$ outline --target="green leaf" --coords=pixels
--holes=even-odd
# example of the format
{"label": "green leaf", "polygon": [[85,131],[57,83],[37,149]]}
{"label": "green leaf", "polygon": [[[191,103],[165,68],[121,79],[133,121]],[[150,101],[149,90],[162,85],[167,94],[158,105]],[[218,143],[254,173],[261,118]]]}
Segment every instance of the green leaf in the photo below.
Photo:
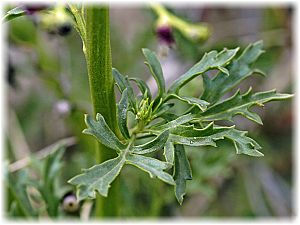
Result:
{"label": "green leaf", "polygon": [[127,118],[128,100],[128,90],[127,88],[123,91],[122,96],[120,101],[117,105],[118,118],[117,116],[118,124],[119,128],[124,138],[129,139],[130,137],[127,126]]}
{"label": "green leaf", "polygon": [[192,173],[191,168],[189,162],[185,153],[185,150],[183,145],[176,145],[174,146],[175,150],[175,155],[174,174],[174,179],[176,184],[175,187],[175,195],[177,199],[180,204],[181,205],[183,201],[183,197],[186,193],[186,180],[192,180]]}
{"label": "green leaf", "polygon": [[235,129],[231,129],[226,136],[228,138],[232,140],[234,144],[236,151],[237,154],[244,154],[252,156],[259,157],[263,156],[265,155],[258,151],[259,150],[261,149],[261,146],[254,140],[249,137],[248,137],[245,135],[249,132],[245,131],[240,131]]}
{"label": "green leaf", "polygon": [[250,138],[246,136],[247,132],[245,131],[241,131],[234,129],[234,126],[228,127],[214,126],[212,122],[208,126],[202,129],[197,129],[192,126],[179,126],[174,129],[170,130],[171,134],[169,136],[169,140],[175,143],[180,144],[191,146],[212,146],[217,147],[216,143],[215,141],[226,138],[231,140],[234,144],[237,154],[246,154],[252,156],[263,156],[263,154],[259,151],[261,148],[257,142]]}
{"label": "green leaf", "polygon": [[115,80],[117,86],[121,93],[127,88],[128,91],[127,96],[128,94],[128,98],[131,108],[132,111],[135,112],[137,111],[136,101],[135,94],[127,76],[126,77],[119,73],[119,72],[117,69],[113,68],[112,71],[113,76]]}
{"label": "green leaf", "polygon": [[207,107],[210,103],[207,102],[198,98],[193,97],[181,96],[175,94],[171,94],[168,96],[168,100],[169,99],[175,98],[187,103],[194,106],[198,107],[201,111],[205,111],[207,108]]}
{"label": "green leaf", "polygon": [[165,103],[161,104],[159,108],[151,113],[153,114],[152,117],[154,119],[159,117],[166,113],[168,110],[174,106],[174,103]]}
{"label": "green leaf", "polygon": [[[212,51],[208,53],[205,53],[205,54],[200,61],[196,64],[184,74],[174,81],[174,82],[171,86],[168,91],[168,93],[178,93],[180,88],[197,76],[204,73],[209,70],[212,69],[219,69],[222,67],[227,65],[230,61],[236,54],[238,52],[239,48],[235,48],[237,49],[225,49],[218,53],[217,51]],[[220,70],[224,70],[224,68]]]}
{"label": "green leaf", "polygon": [[178,115],[175,114],[170,112],[166,112],[162,114],[159,116],[165,120],[165,121],[169,121],[169,122],[173,120],[177,120],[175,119],[178,118]]}
{"label": "green leaf", "polygon": [[231,63],[228,67],[228,69],[230,76],[227,76],[224,72],[218,74],[211,80],[207,75],[203,75],[204,85],[205,89],[201,98],[211,103],[217,102],[222,96],[237,85],[242,81],[254,73],[260,71],[252,65],[264,51],[262,49],[263,45],[263,41],[258,41],[247,46],[247,47],[240,56]]}
{"label": "green leaf", "polygon": [[142,145],[134,146],[130,148],[130,152],[137,154],[144,154],[156,151],[162,149],[167,141],[169,135],[169,131],[164,131],[154,139],[151,141]]}
{"label": "green leaf", "polygon": [[11,191],[11,192],[19,207],[23,214],[27,217],[37,217],[37,213],[32,206],[29,199],[27,192],[27,186],[26,182],[29,178],[27,173],[28,172],[23,170],[19,172],[17,177],[13,176],[12,174],[7,171],[6,174],[6,178],[5,176],[8,186],[8,187]]}
{"label": "green leaf", "polygon": [[7,22],[16,18],[26,15],[26,11],[21,7],[16,7],[8,11],[2,19],[2,22]]}
{"label": "green leaf", "polygon": [[195,118],[195,115],[194,115],[190,113],[189,113],[167,123],[156,127],[152,127],[151,129],[156,130],[165,130],[174,128],[178,126],[186,123],[190,121]]}
{"label": "green leaf", "polygon": [[55,179],[57,178],[57,174],[58,174],[62,167],[62,159],[65,149],[63,146],[58,146],[56,150],[55,148],[53,152],[46,158],[45,163],[43,174],[43,177],[45,184],[52,185],[53,185]]}
{"label": "green leaf", "polygon": [[159,61],[157,58],[156,54],[148,49],[144,49],[146,48],[142,49],[144,55],[146,59],[146,60],[145,64],[147,65],[151,73],[155,79],[158,87],[158,94],[156,98],[156,99],[160,99],[163,95],[165,92],[165,81],[163,75],[162,69]]}
{"label": "green leaf", "polygon": [[171,164],[175,163],[174,162],[174,146],[172,142],[168,141],[167,141],[164,147],[164,153],[163,153],[166,160],[166,162],[170,163]]}
{"label": "green leaf", "polygon": [[39,191],[41,196],[43,200],[47,206],[46,209],[49,217],[56,218],[59,213],[60,195],[59,197],[57,186],[60,178],[59,173],[62,168],[63,162],[62,158],[65,150],[64,144],[60,144],[55,146],[51,152],[44,161],[42,161],[32,156],[32,161],[31,165],[36,172],[40,170],[42,174],[42,178],[38,180],[27,180],[28,185],[34,187]]}
{"label": "green leaf", "polygon": [[135,82],[136,82],[137,85],[142,93],[143,94],[145,94],[146,92],[146,94],[149,99],[150,102],[152,98],[150,89],[146,83],[141,79],[137,78],[129,78],[129,80],[131,80]]}
{"label": "green leaf", "polygon": [[108,160],[98,165],[96,165],[88,169],[84,170],[82,174],[76,176],[67,182],[71,183],[69,184],[77,185],[77,195],[78,201],[89,198],[95,198],[95,191],[99,191],[97,192],[106,198],[107,196],[110,185],[118,175],[122,168],[125,163],[125,158],[123,155],[119,155],[119,156],[113,159]]}
{"label": "green leaf", "polygon": [[92,117],[86,114],[85,117],[85,122],[88,127],[87,129],[83,130],[83,133],[92,135],[97,138],[99,142],[100,142],[107,147],[115,150],[118,151],[124,150],[126,147],[126,145],[122,144],[120,141],[111,130],[108,126],[103,117],[101,114],[97,113],[96,118],[96,120],[93,120]]}
{"label": "green leaf", "polygon": [[152,158],[139,155],[136,155],[130,154],[126,156],[126,163],[131,164],[149,173],[149,174],[151,178],[156,177],[169,184],[174,185],[175,185],[175,183],[172,176],[169,174],[163,171],[163,170],[167,169],[171,166],[169,163],[165,162]]}
{"label": "green leaf", "polygon": [[250,88],[245,94],[241,94],[239,90],[231,97],[222,102],[210,107],[204,112],[199,114],[200,115],[199,119],[202,121],[208,121],[227,120],[232,121],[232,117],[239,114],[259,124],[262,124],[261,118],[255,113],[248,110],[254,105],[263,106],[263,104],[272,101],[283,100],[292,97],[294,95],[286,94],[282,94],[276,93],[276,90],[274,90],[252,94],[252,89]]}
{"label": "green leaf", "polygon": [[112,71],[113,76],[115,80],[116,84],[120,91],[121,92],[123,92],[127,87],[127,83],[125,77],[126,76],[124,76],[115,68],[113,68]]}

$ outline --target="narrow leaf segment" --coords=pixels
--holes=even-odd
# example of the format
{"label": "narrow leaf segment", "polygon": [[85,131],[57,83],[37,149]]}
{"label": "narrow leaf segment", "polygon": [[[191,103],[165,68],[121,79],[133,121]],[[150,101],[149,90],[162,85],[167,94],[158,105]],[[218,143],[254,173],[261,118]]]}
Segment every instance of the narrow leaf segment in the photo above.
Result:
{"label": "narrow leaf segment", "polygon": [[101,114],[97,113],[96,117],[96,121],[92,119],[92,117],[88,115],[85,115],[85,122],[88,127],[87,129],[83,130],[83,133],[87,134],[92,135],[97,138],[97,140],[107,147],[115,150],[118,151],[124,150],[126,147],[126,145],[122,144],[120,141],[108,126],[104,119],[104,118]]}
{"label": "narrow leaf segment", "polygon": [[183,197],[186,193],[186,180],[191,180],[192,178],[192,173],[190,165],[186,155],[185,152],[184,146],[176,144],[174,147],[175,147],[175,155],[174,174],[174,179],[176,184],[175,187],[175,195],[179,203],[182,204],[183,200]]}

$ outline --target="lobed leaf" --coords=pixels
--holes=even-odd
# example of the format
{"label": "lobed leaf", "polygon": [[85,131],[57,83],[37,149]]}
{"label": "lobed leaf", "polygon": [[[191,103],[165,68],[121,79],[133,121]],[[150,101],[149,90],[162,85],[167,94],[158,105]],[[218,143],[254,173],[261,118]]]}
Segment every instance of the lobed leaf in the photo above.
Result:
{"label": "lobed leaf", "polygon": [[183,145],[177,145],[179,144],[175,145],[174,144],[175,152],[174,175],[174,179],[176,184],[175,187],[175,195],[177,199],[180,204],[181,205],[183,201],[183,197],[186,193],[186,180],[191,180],[192,178],[192,173],[190,165],[187,157],[185,153],[185,150]]}
{"label": "lobed leaf", "polygon": [[245,131],[240,131],[235,129],[231,129],[226,136],[228,138],[232,140],[234,144],[236,151],[237,154],[244,154],[252,156],[258,157],[265,156],[259,151],[261,148],[261,146],[254,140],[249,137],[246,136],[247,132]]}
{"label": "lobed leaf", "polygon": [[147,157],[139,155],[130,154],[126,156],[126,163],[131,164],[149,173],[149,174],[151,178],[156,177],[169,184],[174,185],[175,185],[175,183],[172,176],[164,171],[164,170],[169,168],[171,164],[149,157]]}
{"label": "lobed leaf", "polygon": [[142,49],[144,55],[146,59],[146,60],[145,64],[147,65],[151,73],[155,79],[158,87],[158,95],[156,98],[156,99],[160,99],[163,95],[165,92],[165,81],[163,76],[163,72],[159,61],[157,58],[156,54],[148,49],[144,49],[146,48]]}
{"label": "lobed leaf", "polygon": [[144,154],[156,151],[162,149],[167,141],[167,140],[169,136],[169,130],[168,132],[167,130],[163,132],[151,141],[147,143],[141,145],[135,146],[133,146],[130,148],[130,152],[137,154]]}
{"label": "lobed leaf", "polygon": [[209,70],[212,69],[218,69],[224,72],[226,69],[224,68],[236,54],[238,52],[239,48],[235,48],[237,49],[225,49],[218,53],[217,51],[212,51],[208,53],[205,53],[205,54],[200,61],[196,64],[184,74],[174,81],[174,82],[171,86],[168,91],[168,93],[178,93],[180,88],[197,76],[204,73]]}
{"label": "lobed leaf", "polygon": [[95,198],[95,192],[98,191],[102,196],[107,197],[108,191],[110,185],[118,175],[122,168],[125,163],[125,158],[123,155],[119,155],[119,156],[113,159],[108,160],[98,165],[96,165],[88,169],[84,170],[82,174],[76,176],[68,181],[70,184],[77,185],[77,197],[78,201],[89,198]]}
{"label": "lobed leaf", "polygon": [[212,122],[208,126],[202,129],[197,129],[192,126],[180,126],[180,130],[178,127],[170,131],[171,133],[169,137],[169,140],[175,143],[180,144],[191,146],[212,146],[217,147],[216,143],[215,141],[226,138],[231,140],[234,144],[237,154],[246,154],[252,156],[263,156],[263,154],[259,151],[261,148],[259,144],[251,138],[246,136],[247,132],[234,129],[234,126],[228,127],[214,126]]}
{"label": "lobed leaf", "polygon": [[262,40],[248,45],[241,55],[231,63],[228,67],[228,69],[230,76],[228,76],[224,73],[220,73],[216,75],[213,79],[209,79],[207,75],[203,75],[204,89],[205,87],[203,94],[201,98],[211,103],[217,102],[222,96],[237,85],[242,81],[251,75],[256,72],[260,72],[261,73],[258,69],[253,66],[254,63],[264,51],[262,50],[263,44]]}
{"label": "lobed leaf", "polygon": [[171,94],[168,96],[168,100],[169,99],[175,98],[187,103],[194,106],[198,107],[201,111],[205,111],[207,108],[207,107],[210,103],[205,101],[198,98],[185,96],[180,96],[175,94]]}
{"label": "lobed leaf", "polygon": [[104,117],[99,113],[97,113],[96,118],[96,120],[93,120],[92,117],[86,114],[85,117],[85,122],[88,127],[88,128],[83,130],[83,133],[92,135],[97,138],[97,140],[107,147],[115,150],[118,151],[124,150],[127,146],[120,142],[120,141],[116,136],[111,130],[105,121]]}
{"label": "lobed leaf", "polygon": [[128,101],[128,90],[127,88],[122,92],[122,96],[120,101],[117,105],[117,110],[118,114],[117,121],[118,119],[118,124],[120,131],[125,139],[130,139],[129,130],[128,132],[127,123],[127,119]]}
{"label": "lobed leaf", "polygon": [[228,120],[232,121],[232,117],[239,114],[259,124],[262,124],[262,121],[258,114],[250,111],[249,108],[255,105],[263,106],[263,104],[272,101],[281,100],[289,98],[293,96],[289,94],[282,94],[276,93],[276,90],[274,90],[252,94],[252,89],[250,88],[246,93],[242,95],[239,90],[231,97],[227,99],[220,103],[218,103],[209,108],[205,112],[199,113],[200,117],[199,117],[201,121],[211,121],[224,120]]}

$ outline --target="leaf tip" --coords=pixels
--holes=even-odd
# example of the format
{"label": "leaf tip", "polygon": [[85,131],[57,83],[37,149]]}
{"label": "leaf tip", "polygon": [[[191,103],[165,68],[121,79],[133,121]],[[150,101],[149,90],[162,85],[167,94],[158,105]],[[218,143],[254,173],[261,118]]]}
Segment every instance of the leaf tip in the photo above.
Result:
{"label": "leaf tip", "polygon": [[142,48],[142,51],[145,57],[148,53],[150,53],[150,50],[147,48]]}
{"label": "leaf tip", "polygon": [[89,133],[88,129],[85,129],[81,132],[84,134],[89,134]]}

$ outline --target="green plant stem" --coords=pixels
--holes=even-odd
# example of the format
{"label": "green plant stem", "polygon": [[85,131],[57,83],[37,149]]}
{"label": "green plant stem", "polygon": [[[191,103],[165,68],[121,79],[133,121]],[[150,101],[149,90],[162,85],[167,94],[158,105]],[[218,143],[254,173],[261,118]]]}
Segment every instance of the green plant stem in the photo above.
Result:
{"label": "green plant stem", "polygon": [[[112,74],[112,65],[110,41],[109,12],[108,7],[93,7],[91,6],[86,8],[86,52],[85,52],[87,64],[90,88],[90,92],[92,100],[94,116],[98,113],[101,113],[109,127],[115,132],[117,128],[116,121],[116,109],[114,89],[114,82]],[[96,217],[112,217],[118,215],[119,185],[118,179],[116,179],[111,187],[109,196],[106,198],[97,195],[96,202]],[[116,156],[116,152],[108,148],[98,142],[97,150],[96,154],[98,163],[100,163]]]}

